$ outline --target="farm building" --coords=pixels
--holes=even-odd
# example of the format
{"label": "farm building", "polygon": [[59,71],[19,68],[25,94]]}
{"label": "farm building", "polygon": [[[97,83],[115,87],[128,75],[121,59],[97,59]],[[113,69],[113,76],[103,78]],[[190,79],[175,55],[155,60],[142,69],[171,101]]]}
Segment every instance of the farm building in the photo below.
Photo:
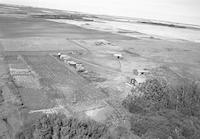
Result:
{"label": "farm building", "polygon": [[147,73],[149,73],[149,71],[147,70],[138,70],[139,75],[143,75]]}
{"label": "farm building", "polygon": [[135,77],[136,82],[139,84],[143,83],[147,80],[146,79],[145,77],[138,76],[140,77]]}
{"label": "farm building", "polygon": [[60,59],[61,54],[62,53],[58,53],[57,55]]}
{"label": "farm building", "polygon": [[74,61],[67,61],[67,63],[71,66],[76,67],[76,64],[78,64]]}
{"label": "farm building", "polygon": [[63,60],[69,60],[71,57],[67,55],[60,55],[60,59]]}
{"label": "farm building", "polygon": [[76,70],[79,72],[84,72],[85,70],[85,69],[82,64],[76,64]]}
{"label": "farm building", "polygon": [[122,59],[123,58],[122,54],[118,53],[112,55],[118,59]]}
{"label": "farm building", "polygon": [[140,75],[138,76],[143,75],[144,75],[150,72],[148,70],[138,69],[133,69],[133,74],[136,75]]}

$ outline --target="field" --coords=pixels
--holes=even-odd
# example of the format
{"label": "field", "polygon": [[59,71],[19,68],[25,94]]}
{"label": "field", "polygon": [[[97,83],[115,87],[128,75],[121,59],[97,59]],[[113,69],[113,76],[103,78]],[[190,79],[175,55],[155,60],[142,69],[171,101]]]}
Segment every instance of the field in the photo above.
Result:
{"label": "field", "polygon": [[[139,34],[134,37],[126,36],[122,33],[104,32],[94,28],[90,29],[66,23],[60,23],[44,19],[42,14],[64,14],[63,11],[47,9],[20,7],[0,5],[0,47],[0,139],[3,138],[13,139],[17,133],[28,131],[28,123],[33,123],[39,117],[44,114],[50,115],[55,114],[60,114],[66,117],[75,117],[81,120],[90,119],[102,124],[111,131],[115,133],[117,137],[122,136],[137,139],[153,139],[153,137],[163,139],[180,139],[178,135],[184,135],[184,139],[190,136],[193,139],[198,139],[198,134],[199,125],[191,124],[199,120],[198,113],[198,95],[200,88],[200,44],[192,41],[160,39],[156,39],[153,37],[141,37]],[[167,101],[173,104],[173,108],[166,109],[163,103],[159,103],[162,107],[161,111],[153,111],[150,107],[154,108],[154,103],[158,101],[146,99],[149,93],[157,93],[160,84],[154,80],[156,83],[152,85],[150,78],[163,79],[167,84],[175,90],[169,92],[178,97],[184,98],[183,92],[186,92],[185,97],[189,97],[184,102],[178,99],[174,103],[171,98],[177,98],[173,96]],[[108,21],[100,16],[94,17],[92,15],[80,14],[82,21],[84,18],[95,18]],[[189,111],[194,114],[189,118],[181,112],[184,111]],[[69,58],[64,60],[57,55],[58,53]],[[83,71],[77,70],[77,65],[85,67]],[[156,84],[155,90],[151,92],[151,87]],[[187,126],[193,127],[191,134]],[[148,84],[150,81],[150,89],[148,90]],[[159,127],[159,130],[153,128],[155,126]],[[166,128],[166,137],[163,133]],[[186,129],[187,135],[183,134]],[[191,136],[194,131],[195,137]],[[71,17],[69,12],[67,18]],[[149,36],[147,33],[142,36]],[[185,80],[188,83],[184,86]],[[70,62],[76,64],[69,65]],[[190,102],[193,107],[189,107]],[[37,14],[42,16],[33,16]],[[128,30],[124,32],[132,32]]]}
{"label": "field", "polygon": [[75,45],[71,42],[65,39],[66,38],[62,38],[55,40],[50,40],[49,38],[45,38],[41,39],[41,38],[34,37],[32,38],[28,38],[21,40],[23,39],[7,39],[3,41],[2,42],[3,45],[7,47],[3,48],[6,50],[4,51],[57,51],[74,50],[80,50],[81,52],[81,48]]}

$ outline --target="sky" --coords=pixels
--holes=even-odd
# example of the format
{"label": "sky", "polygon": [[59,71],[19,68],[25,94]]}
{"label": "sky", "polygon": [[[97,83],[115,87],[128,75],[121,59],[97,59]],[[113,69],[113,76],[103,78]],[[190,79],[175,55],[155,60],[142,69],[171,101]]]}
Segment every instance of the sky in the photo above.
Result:
{"label": "sky", "polygon": [[0,0],[0,3],[4,3],[21,5],[25,5],[37,7],[53,8],[55,9],[68,10],[73,11],[84,12],[94,14],[99,14],[119,16],[134,17],[139,18],[152,19],[168,21],[176,22],[181,23],[193,24],[200,25],[200,0]]}

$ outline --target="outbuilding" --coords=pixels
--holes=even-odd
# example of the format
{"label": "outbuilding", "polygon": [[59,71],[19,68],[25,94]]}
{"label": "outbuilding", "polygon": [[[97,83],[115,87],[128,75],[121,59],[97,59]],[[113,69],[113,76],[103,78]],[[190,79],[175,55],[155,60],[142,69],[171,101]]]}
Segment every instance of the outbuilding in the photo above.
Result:
{"label": "outbuilding", "polygon": [[57,55],[60,59],[61,54],[62,53],[58,53]]}
{"label": "outbuilding", "polygon": [[150,72],[147,70],[140,70],[142,69],[138,70],[139,75],[144,75]]}
{"label": "outbuilding", "polygon": [[74,67],[75,68],[77,63],[74,61],[67,61],[67,62],[69,65]]}
{"label": "outbuilding", "polygon": [[140,77],[135,77],[136,82],[139,84],[144,83],[146,80],[146,78],[142,76],[138,76]]}
{"label": "outbuilding", "polygon": [[76,71],[79,72],[84,72],[85,70],[85,69],[82,64],[76,64]]}
{"label": "outbuilding", "polygon": [[121,53],[116,53],[112,55],[118,59],[122,59],[123,57]]}
{"label": "outbuilding", "polygon": [[71,57],[67,55],[60,55],[60,59],[63,60],[69,60]]}

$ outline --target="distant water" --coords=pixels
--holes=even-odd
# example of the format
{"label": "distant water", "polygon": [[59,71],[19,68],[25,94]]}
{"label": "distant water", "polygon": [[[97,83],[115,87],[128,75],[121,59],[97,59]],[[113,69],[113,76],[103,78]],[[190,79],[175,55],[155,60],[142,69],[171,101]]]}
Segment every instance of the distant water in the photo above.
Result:
{"label": "distant water", "polygon": [[58,22],[71,24],[79,26],[85,28],[93,29],[97,30],[110,32],[114,33],[118,33],[122,30],[126,32],[126,31],[128,32],[123,34],[126,35],[131,36],[136,37],[138,36],[133,32],[137,32],[148,35],[149,36],[157,38],[173,40],[185,40],[200,43],[200,29],[190,28],[181,28],[164,26],[158,25],[146,24],[135,22],[127,22],[113,21],[103,20],[99,20],[95,22],[76,21],[72,20],[58,19],[54,19],[50,21],[53,21]]}
{"label": "distant water", "polygon": [[112,22],[113,21],[109,22],[108,23],[108,24],[114,26],[114,27],[128,30],[140,32],[146,34],[157,37],[165,37],[171,39],[178,39],[192,41],[196,42],[200,42],[200,29],[197,29],[181,28],[170,27],[155,25],[146,24],[136,23]]}
{"label": "distant water", "polygon": [[191,24],[200,25],[200,0],[57,0],[59,1],[53,0],[0,0],[1,3],[14,4],[30,6],[57,9],[71,11],[75,11],[87,13],[91,14],[121,16],[137,18],[152,19],[182,23],[186,23]]}

